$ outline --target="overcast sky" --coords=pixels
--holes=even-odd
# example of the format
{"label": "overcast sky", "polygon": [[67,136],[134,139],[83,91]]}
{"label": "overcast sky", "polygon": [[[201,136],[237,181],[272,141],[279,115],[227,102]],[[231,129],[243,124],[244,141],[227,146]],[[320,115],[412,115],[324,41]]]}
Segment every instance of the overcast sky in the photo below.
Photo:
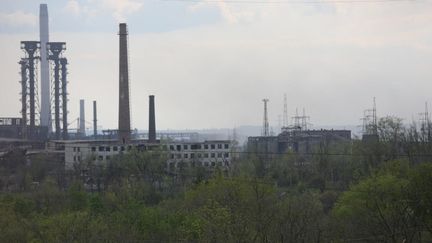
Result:
{"label": "overcast sky", "polygon": [[[319,3],[308,0],[230,0],[194,1],[142,0],[47,0],[50,22],[50,41],[67,41],[65,56],[69,59],[69,121],[78,117],[79,99],[86,99],[86,120],[91,121],[91,100],[98,100],[99,124],[106,128],[117,128],[118,90],[118,22],[127,22],[129,29],[130,73],[132,128],[146,129],[148,125],[148,95],[155,94],[157,129],[230,128],[241,125],[262,125],[263,98],[269,98],[269,123],[275,127],[283,110],[283,94],[287,93],[289,116],[294,115],[296,108],[305,109],[314,125],[358,125],[364,109],[372,107],[372,97],[376,97],[379,116],[392,115],[403,118],[408,122],[418,118],[418,113],[423,111],[425,101],[432,102],[432,1],[427,0],[362,2],[346,0]],[[19,48],[20,40],[38,40],[38,11],[40,2],[31,0],[0,0],[0,45],[1,49],[0,72],[0,116],[20,116],[19,85],[19,59],[23,54]]]}

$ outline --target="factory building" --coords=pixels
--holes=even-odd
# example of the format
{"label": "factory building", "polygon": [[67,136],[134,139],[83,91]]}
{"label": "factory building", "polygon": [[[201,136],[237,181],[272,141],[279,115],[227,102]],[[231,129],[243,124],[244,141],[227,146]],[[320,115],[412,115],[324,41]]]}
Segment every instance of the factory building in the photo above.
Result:
{"label": "factory building", "polygon": [[22,118],[14,117],[0,117],[0,138],[20,139],[24,137],[31,132],[34,138],[45,138],[48,132],[48,128],[43,126],[34,126],[32,130],[30,130],[30,127],[25,125]]}
{"label": "factory building", "polygon": [[231,141],[227,140],[216,140],[214,141],[205,141],[200,143],[184,142],[171,143],[167,144],[167,148],[169,156],[167,162],[169,171],[183,166],[188,166],[193,167],[198,166],[209,167],[214,168],[215,166],[228,168],[230,166],[232,159],[232,154],[231,156],[232,148]]}
{"label": "factory building", "polygon": [[269,158],[284,154],[290,151],[301,154],[307,154],[316,152],[319,146],[347,142],[351,141],[351,130],[315,130],[289,129],[282,131],[278,136],[264,136],[250,137],[248,138],[247,149],[249,152],[253,152],[260,156],[261,155],[265,155]]}
{"label": "factory building", "polygon": [[[49,150],[64,153],[65,169],[72,170],[81,162],[93,162],[101,165],[106,164],[115,157],[127,153],[132,150],[143,152],[151,150],[156,150],[166,154],[166,167],[168,171],[173,171],[180,167],[189,166],[201,166],[210,168],[221,167],[227,168],[231,162],[231,142],[227,140],[204,141],[200,142],[184,141],[172,141],[162,142],[156,138],[156,127],[155,96],[149,95],[149,126],[148,139],[135,140],[131,138],[130,119],[129,96],[128,60],[127,55],[128,50],[127,45],[127,26],[124,22],[119,25],[119,113],[118,122],[117,139],[91,140],[60,140],[50,141],[48,145]],[[80,104],[81,110],[80,121],[81,129],[81,133],[84,133],[84,101],[82,100]]]}
{"label": "factory building", "polygon": [[232,160],[232,143],[228,140],[220,140],[197,142],[172,141],[152,143],[144,140],[132,140],[129,144],[124,144],[116,140],[80,140],[70,141],[58,140],[56,141],[50,141],[48,146],[51,151],[64,151],[65,170],[73,170],[76,164],[83,162],[92,162],[103,165],[107,163],[115,157],[120,155],[125,154],[134,149],[141,152],[155,151],[159,151],[166,154],[166,167],[168,171],[173,171],[180,167],[190,167],[201,166],[209,168],[221,167],[228,168]]}

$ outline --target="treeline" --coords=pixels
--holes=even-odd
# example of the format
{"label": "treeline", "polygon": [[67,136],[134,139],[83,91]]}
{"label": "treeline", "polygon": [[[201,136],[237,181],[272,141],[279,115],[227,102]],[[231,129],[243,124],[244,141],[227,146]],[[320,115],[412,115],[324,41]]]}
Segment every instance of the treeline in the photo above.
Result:
{"label": "treeline", "polygon": [[359,140],[346,144],[321,144],[313,154],[302,154],[288,153],[278,158],[267,160],[251,155],[234,162],[228,171],[218,168],[211,170],[201,167],[180,166],[175,172],[167,173],[163,152],[144,152],[135,151],[117,158],[104,165],[96,164],[91,160],[77,164],[74,171],[67,173],[46,157],[33,158],[31,163],[22,155],[16,154],[7,160],[1,160],[0,169],[3,181],[0,199],[0,242],[281,242],[432,242],[432,171],[430,143],[424,130],[418,132],[413,126],[406,128],[396,118],[384,118],[379,121],[379,140],[366,142]]}

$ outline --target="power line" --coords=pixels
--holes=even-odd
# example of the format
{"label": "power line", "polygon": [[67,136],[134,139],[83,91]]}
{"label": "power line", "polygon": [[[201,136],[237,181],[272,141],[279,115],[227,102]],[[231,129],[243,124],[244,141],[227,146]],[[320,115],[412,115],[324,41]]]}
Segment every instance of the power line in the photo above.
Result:
{"label": "power line", "polygon": [[222,3],[245,4],[315,4],[338,3],[373,3],[396,2],[418,2],[418,0],[325,0],[321,1],[311,0],[310,1],[306,0],[291,0],[281,1],[275,0],[277,1],[271,0],[267,1],[253,0],[226,0],[228,1],[220,0],[221,1],[215,0],[159,0],[165,2],[183,2],[188,3],[186,2],[199,3]]}

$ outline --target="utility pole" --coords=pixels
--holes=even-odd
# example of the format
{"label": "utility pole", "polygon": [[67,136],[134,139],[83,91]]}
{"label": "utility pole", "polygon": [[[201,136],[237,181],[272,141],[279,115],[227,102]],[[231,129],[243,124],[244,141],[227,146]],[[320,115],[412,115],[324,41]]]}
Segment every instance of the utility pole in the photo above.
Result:
{"label": "utility pole", "polygon": [[264,103],[264,116],[263,127],[262,136],[267,137],[269,136],[269,128],[268,117],[267,104],[269,101],[269,99],[265,98],[262,100]]}
{"label": "utility pole", "polygon": [[376,135],[378,134],[377,124],[377,120],[376,105],[376,99],[377,98],[373,97],[373,109],[372,111],[373,115],[372,113],[373,119],[372,117],[373,121],[372,121],[373,123],[373,134]]}

